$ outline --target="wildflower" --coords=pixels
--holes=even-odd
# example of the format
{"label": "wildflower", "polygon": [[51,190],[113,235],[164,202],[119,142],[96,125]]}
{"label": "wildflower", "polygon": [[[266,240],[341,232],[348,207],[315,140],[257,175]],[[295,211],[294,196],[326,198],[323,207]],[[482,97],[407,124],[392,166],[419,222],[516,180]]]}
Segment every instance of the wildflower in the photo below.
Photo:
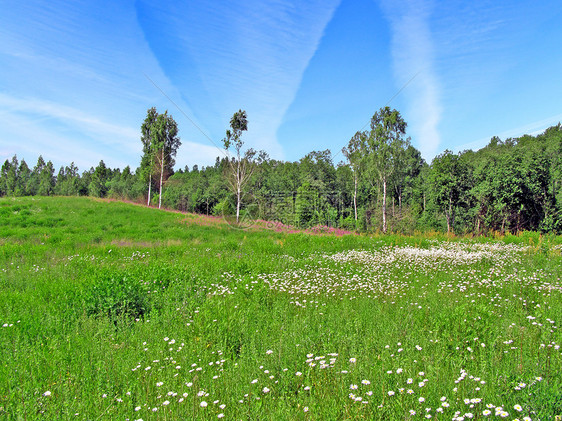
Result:
{"label": "wildflower", "polygon": [[140,408],[142,407],[138,406],[136,407],[135,407],[134,411],[137,412],[142,409]]}
{"label": "wildflower", "polygon": [[369,385],[372,383],[368,380],[362,380],[361,384],[362,383],[364,385]]}
{"label": "wildflower", "polygon": [[351,384],[350,387],[351,390],[356,390],[358,387],[359,386],[355,384]]}
{"label": "wildflower", "polygon": [[522,409],[521,405],[517,404],[514,407],[514,409],[518,411],[518,412],[522,411],[523,407]]}
{"label": "wildflower", "polygon": [[201,401],[200,406],[200,407],[204,408],[208,406],[207,402],[205,401]]}
{"label": "wildflower", "polygon": [[165,406],[169,405],[170,402],[167,400],[163,402],[162,405]]}
{"label": "wildflower", "polygon": [[224,418],[225,414],[224,416],[224,413],[219,413],[217,416],[217,418]]}
{"label": "wildflower", "polygon": [[265,387],[264,387],[262,391],[265,395],[267,393],[271,390],[269,388]]}
{"label": "wildflower", "polygon": [[51,396],[51,392],[49,391],[47,391],[43,393],[43,396],[47,396],[45,397]]}
{"label": "wildflower", "polygon": [[389,391],[388,394],[388,396],[392,396],[396,394],[395,393],[394,391]]}
{"label": "wildflower", "polygon": [[350,358],[349,361],[351,363],[356,363],[356,358]]}
{"label": "wildflower", "polygon": [[309,408],[308,407],[304,407],[303,410],[304,412],[308,412],[309,410]]}
{"label": "wildflower", "polygon": [[274,352],[271,350],[267,350],[266,353],[268,355],[272,354]]}
{"label": "wildflower", "polygon": [[417,400],[421,403],[425,401],[425,398],[423,397],[421,397]]}

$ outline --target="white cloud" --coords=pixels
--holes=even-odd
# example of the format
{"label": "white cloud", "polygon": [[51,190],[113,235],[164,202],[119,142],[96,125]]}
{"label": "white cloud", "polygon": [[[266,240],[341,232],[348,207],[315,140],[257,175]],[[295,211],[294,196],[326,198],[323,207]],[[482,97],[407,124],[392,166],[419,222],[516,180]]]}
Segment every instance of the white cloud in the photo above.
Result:
{"label": "white cloud", "polygon": [[493,136],[496,136],[503,140],[510,138],[516,138],[525,135],[537,136],[542,133],[548,128],[562,122],[562,113],[548,118],[525,124],[524,125],[506,130],[498,134],[492,134],[485,138],[480,139],[461,145],[454,150],[458,151],[462,151],[470,149],[477,150],[484,147],[489,144],[490,140]]}
{"label": "white cloud", "polygon": [[[400,1],[383,0],[382,5],[386,16],[390,23],[392,34],[392,52],[394,72],[398,87],[408,84],[403,93],[407,97],[408,108],[404,114],[409,125],[409,131],[412,135],[414,141],[426,159],[432,158],[438,150],[441,141],[439,130],[439,125],[442,112],[440,101],[440,87],[434,68],[435,55],[430,25],[431,5],[429,1],[404,0]],[[407,82],[414,76],[416,77],[409,83]]]}
{"label": "white cloud", "polygon": [[[196,163],[199,167],[204,166],[214,165],[215,161],[217,157],[221,158],[225,157],[225,151],[214,146],[209,146],[194,142],[182,140],[182,144],[177,153],[176,162],[180,162],[187,165],[191,168]],[[183,167],[181,164],[179,167]]]}
{"label": "white cloud", "polygon": [[82,131],[97,135],[101,135],[102,139],[111,139],[112,144],[119,143],[125,146],[129,146],[132,139],[137,140],[139,136],[139,131],[130,127],[115,125],[85,114],[79,110],[63,105],[48,101],[32,98],[21,99],[2,94],[0,94],[0,110],[4,113],[27,115],[31,114],[56,119],[65,124],[71,123],[80,127]]}
{"label": "white cloud", "polygon": [[[0,124],[3,129],[3,136],[0,140],[0,159],[6,159],[16,154],[20,160],[24,158],[30,167],[34,166],[39,155],[43,156],[44,160],[51,160],[56,168],[74,162],[82,172],[96,165],[102,158],[108,166],[122,168],[128,164],[123,159],[115,158],[115,154],[109,154],[103,149],[99,150],[95,144],[89,139],[84,139],[81,134],[73,133],[65,133],[44,125],[41,120],[33,120],[26,116],[16,114],[0,113]],[[17,143],[9,141],[9,139],[30,139]]]}

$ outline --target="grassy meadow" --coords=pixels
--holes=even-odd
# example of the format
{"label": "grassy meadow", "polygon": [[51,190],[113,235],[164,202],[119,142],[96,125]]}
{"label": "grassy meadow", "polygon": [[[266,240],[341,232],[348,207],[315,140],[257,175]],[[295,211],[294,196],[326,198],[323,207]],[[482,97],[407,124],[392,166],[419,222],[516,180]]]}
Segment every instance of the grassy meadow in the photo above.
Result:
{"label": "grassy meadow", "polygon": [[412,236],[316,235],[261,229],[236,230],[217,218],[161,211],[131,204],[82,198],[0,198],[0,419],[159,420],[197,419],[304,420],[517,419],[548,420],[562,414],[562,269],[562,238],[527,234],[497,238],[449,238],[442,236]]}

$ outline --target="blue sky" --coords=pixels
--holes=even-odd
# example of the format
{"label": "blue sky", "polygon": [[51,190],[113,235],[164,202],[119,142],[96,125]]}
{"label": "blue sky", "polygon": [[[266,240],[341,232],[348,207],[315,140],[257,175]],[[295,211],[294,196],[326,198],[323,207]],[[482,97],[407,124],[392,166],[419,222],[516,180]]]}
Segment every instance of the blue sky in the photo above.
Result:
{"label": "blue sky", "polygon": [[73,161],[83,171],[103,160],[111,167],[139,166],[141,152],[140,127],[149,107],[155,106],[160,112],[169,111],[178,123],[182,142],[175,167],[211,164],[224,153],[220,148],[231,115],[240,108],[248,111],[249,129],[243,138],[247,146],[268,151],[272,158],[294,161],[314,150],[331,149],[336,162],[344,158],[339,152],[356,131],[366,127],[373,113],[386,104],[400,111],[408,124],[408,135],[427,161],[444,150],[479,149],[495,134],[503,138],[538,133],[562,120],[562,4],[559,0],[529,1],[330,0],[200,1],[24,1],[2,0],[0,18],[0,161],[17,155],[33,167],[39,154],[59,167]]}

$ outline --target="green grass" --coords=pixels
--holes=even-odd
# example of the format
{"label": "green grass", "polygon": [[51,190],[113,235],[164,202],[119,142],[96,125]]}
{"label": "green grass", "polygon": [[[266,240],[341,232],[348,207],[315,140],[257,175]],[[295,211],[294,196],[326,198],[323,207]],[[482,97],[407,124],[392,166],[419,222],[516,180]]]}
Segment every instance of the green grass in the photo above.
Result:
{"label": "green grass", "polygon": [[236,230],[219,219],[155,210],[136,205],[81,198],[0,198],[0,419],[217,419],[223,413],[225,419],[382,419],[452,419],[470,413],[474,419],[499,418],[504,410],[510,418],[552,419],[562,413],[562,365],[560,324],[562,320],[561,239],[530,233],[502,238],[448,238],[444,236],[343,236],[296,234],[266,230]]}

